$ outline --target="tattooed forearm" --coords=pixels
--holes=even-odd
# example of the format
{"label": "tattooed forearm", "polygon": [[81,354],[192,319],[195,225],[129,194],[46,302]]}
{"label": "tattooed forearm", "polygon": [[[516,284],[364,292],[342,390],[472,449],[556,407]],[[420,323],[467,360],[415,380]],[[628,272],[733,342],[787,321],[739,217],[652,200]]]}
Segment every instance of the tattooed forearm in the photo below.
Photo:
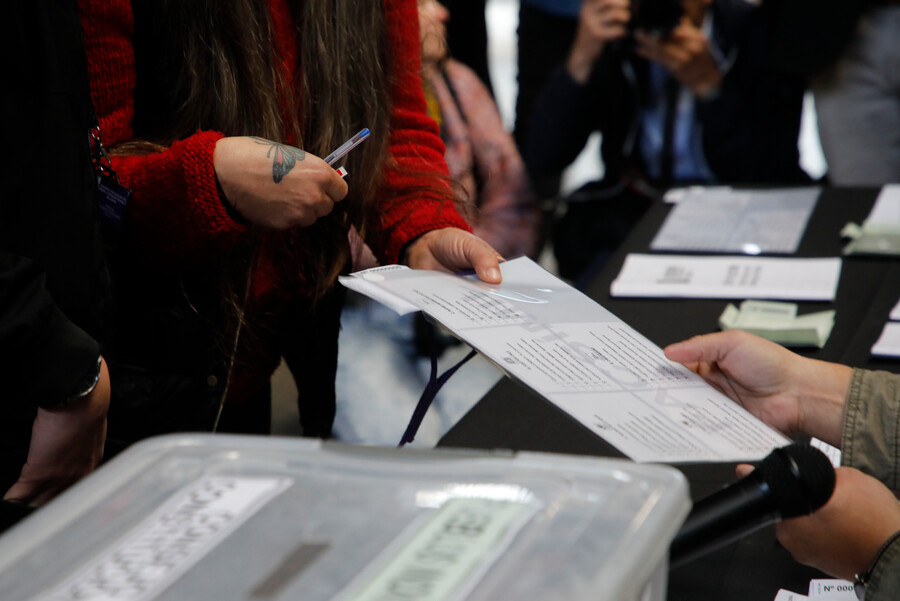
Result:
{"label": "tattooed forearm", "polygon": [[255,142],[269,147],[266,156],[273,159],[273,181],[278,184],[294,167],[298,161],[303,161],[306,156],[305,151],[294,147],[262,138],[254,137]]}

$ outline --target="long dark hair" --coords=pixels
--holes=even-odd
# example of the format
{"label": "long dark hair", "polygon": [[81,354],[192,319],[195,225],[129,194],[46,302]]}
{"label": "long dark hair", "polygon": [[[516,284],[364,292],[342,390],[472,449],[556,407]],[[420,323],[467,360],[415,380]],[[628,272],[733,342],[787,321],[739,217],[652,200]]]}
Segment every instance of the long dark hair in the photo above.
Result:
{"label": "long dark hair", "polygon": [[267,233],[281,248],[275,255],[295,264],[300,259],[306,279],[305,288],[320,297],[333,283],[348,258],[347,229],[352,223],[362,234],[375,220],[369,207],[383,178],[390,121],[390,70],[383,4],[380,0],[293,0],[291,26],[298,41],[299,63],[295,72],[285,73],[277,42],[285,32],[275,30],[267,0],[164,0],[156,5],[168,30],[162,62],[171,77],[174,114],[165,128],[158,129],[166,139],[153,140],[164,143],[188,136],[199,129],[215,129],[229,136],[252,135],[295,145],[322,158],[364,126],[373,132],[371,139],[348,155],[345,162],[351,176],[350,194],[332,214],[312,226],[279,233]]}

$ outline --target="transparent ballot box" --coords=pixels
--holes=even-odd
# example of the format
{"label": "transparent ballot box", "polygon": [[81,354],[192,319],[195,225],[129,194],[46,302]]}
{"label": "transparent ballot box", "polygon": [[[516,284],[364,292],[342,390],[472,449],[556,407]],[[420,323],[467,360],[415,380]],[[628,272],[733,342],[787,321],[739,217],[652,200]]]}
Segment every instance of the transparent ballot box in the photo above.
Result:
{"label": "transparent ballot box", "polygon": [[441,450],[423,451],[355,447],[310,440],[216,435],[174,435],[148,440],[131,448],[0,537],[0,598],[4,601],[225,601],[229,600],[386,601],[588,600],[652,601],[665,599],[668,546],[690,508],[686,480],[673,468],[617,460],[532,453],[480,453]]}

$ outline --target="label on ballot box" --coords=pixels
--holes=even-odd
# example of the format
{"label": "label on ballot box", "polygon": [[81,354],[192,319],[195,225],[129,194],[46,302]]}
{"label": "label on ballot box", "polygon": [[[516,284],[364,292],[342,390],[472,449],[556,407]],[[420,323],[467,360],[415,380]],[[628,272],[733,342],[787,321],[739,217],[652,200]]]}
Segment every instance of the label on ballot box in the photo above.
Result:
{"label": "label on ballot box", "polygon": [[134,445],[0,537],[0,598],[5,601],[419,601],[568,601],[609,598],[619,601],[664,601],[668,547],[690,507],[685,476],[672,468],[620,460],[531,453],[486,453],[365,448],[301,439],[216,435],[165,436]]}
{"label": "label on ballot box", "polygon": [[473,498],[456,498],[448,500],[421,525],[416,524],[413,532],[381,562],[376,561],[371,572],[357,590],[345,597],[341,597],[341,601],[449,601],[462,598],[509,543],[513,535],[538,508],[532,502]]}
{"label": "label on ballot box", "polygon": [[33,601],[150,601],[192,567],[266,503],[293,483],[288,478],[229,478],[217,477],[202,479],[183,488],[121,539],[54,589],[35,597]]}

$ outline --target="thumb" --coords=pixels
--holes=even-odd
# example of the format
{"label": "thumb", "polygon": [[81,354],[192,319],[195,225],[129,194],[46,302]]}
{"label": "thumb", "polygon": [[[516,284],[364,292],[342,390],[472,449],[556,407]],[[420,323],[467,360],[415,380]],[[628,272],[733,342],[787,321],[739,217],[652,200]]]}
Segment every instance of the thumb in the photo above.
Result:
{"label": "thumb", "polygon": [[743,478],[747,476],[755,470],[754,466],[747,464],[740,464],[736,466],[735,472],[738,478]]}

